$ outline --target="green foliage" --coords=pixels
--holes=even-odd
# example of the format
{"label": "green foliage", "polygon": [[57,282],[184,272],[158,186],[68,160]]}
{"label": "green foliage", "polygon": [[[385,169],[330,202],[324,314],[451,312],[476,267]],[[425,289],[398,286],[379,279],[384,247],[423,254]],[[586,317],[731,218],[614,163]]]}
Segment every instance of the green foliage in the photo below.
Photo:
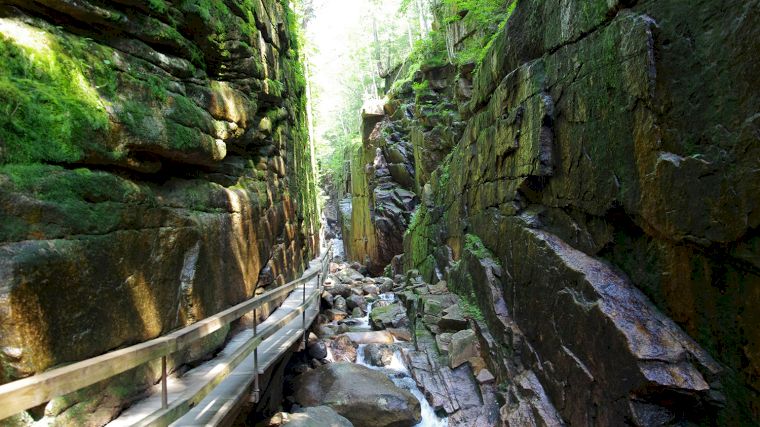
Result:
{"label": "green foliage", "polygon": [[415,93],[418,97],[423,94],[428,92],[430,89],[429,81],[425,80],[424,80],[420,82],[413,83],[412,88]]}
{"label": "green foliage", "polygon": [[166,4],[164,0],[148,0],[149,5],[152,10],[160,14],[166,13],[168,9]]}
{"label": "green foliage", "polygon": [[284,84],[278,80],[266,79],[267,85],[270,94],[277,97],[281,97],[285,90]]}
{"label": "green foliage", "polygon": [[480,309],[477,304],[477,299],[473,290],[468,294],[460,296],[459,306],[464,316],[478,321],[484,321],[484,317]]}
{"label": "green foliage", "polygon": [[502,31],[517,5],[517,0],[442,0],[446,10],[456,12],[443,19],[444,23],[450,24],[461,20],[466,27],[480,29],[470,39],[465,41],[463,49],[454,56],[453,61],[458,64],[463,64],[471,62],[481,63],[494,38]]}
{"label": "green foliage", "polygon": [[392,277],[393,275],[393,269],[391,264],[389,264],[384,268],[383,273],[385,277]]}

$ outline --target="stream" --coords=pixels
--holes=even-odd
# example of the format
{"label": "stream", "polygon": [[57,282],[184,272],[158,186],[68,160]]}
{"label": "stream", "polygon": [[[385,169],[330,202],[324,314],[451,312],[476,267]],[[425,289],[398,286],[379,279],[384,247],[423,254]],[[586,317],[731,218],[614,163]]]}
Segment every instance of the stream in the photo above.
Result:
{"label": "stream", "polygon": [[[381,367],[374,366],[366,360],[364,350],[368,344],[359,344],[357,348],[357,357],[355,363],[386,374],[393,382],[397,386],[410,392],[417,398],[421,405],[422,421],[414,427],[448,427],[448,417],[439,417],[434,410],[418,387],[416,382],[411,376],[409,370],[403,360],[400,350],[396,349],[393,354],[392,360],[387,366]],[[369,302],[367,306],[365,317],[359,318],[351,319],[351,331],[359,332],[368,331],[372,331],[369,320],[370,315],[374,302]],[[395,302],[396,298],[395,294],[391,293],[386,293],[378,296],[378,301],[387,301],[389,304]],[[333,361],[332,356],[328,348],[328,360]],[[394,338],[396,344],[401,342]],[[337,325],[337,321],[332,323]]]}

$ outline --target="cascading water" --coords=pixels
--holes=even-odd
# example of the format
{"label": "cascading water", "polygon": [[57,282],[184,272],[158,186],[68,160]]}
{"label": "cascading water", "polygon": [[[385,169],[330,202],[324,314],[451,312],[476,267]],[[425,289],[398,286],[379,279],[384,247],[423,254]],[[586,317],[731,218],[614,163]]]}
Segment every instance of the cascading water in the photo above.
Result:
{"label": "cascading water", "polygon": [[[416,383],[402,359],[399,351],[395,351],[390,363],[384,367],[376,367],[367,362],[364,354],[365,344],[360,344],[357,349],[357,358],[355,363],[384,373],[399,387],[407,390],[413,394],[421,404],[422,420],[416,427],[448,427],[448,419],[444,417],[438,417],[432,407],[419,389]],[[355,323],[351,326],[353,330],[370,330],[369,322],[369,318],[374,302],[369,302],[367,308],[365,317],[354,319]],[[383,301],[394,302],[396,298],[395,294],[391,293],[379,294],[379,300]]]}
{"label": "cascading water", "polygon": [[422,421],[416,427],[448,427],[448,419],[444,417],[438,417],[434,410],[418,387],[416,383],[402,359],[399,351],[394,352],[391,362],[386,367],[377,367],[370,364],[365,360],[364,351],[366,345],[362,344],[357,347],[357,358],[355,363],[384,373],[399,387],[407,390],[415,396],[421,405]]}

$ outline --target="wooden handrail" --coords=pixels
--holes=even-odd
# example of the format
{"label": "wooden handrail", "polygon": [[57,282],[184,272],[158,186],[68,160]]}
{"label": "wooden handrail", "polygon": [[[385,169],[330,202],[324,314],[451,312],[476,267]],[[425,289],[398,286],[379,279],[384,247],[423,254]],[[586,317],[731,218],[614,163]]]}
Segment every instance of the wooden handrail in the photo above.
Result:
{"label": "wooden handrail", "polygon": [[56,397],[68,394],[109,378],[156,359],[169,355],[186,348],[192,343],[217,331],[251,311],[292,292],[300,284],[311,279],[323,271],[332,245],[330,245],[320,259],[320,267],[298,279],[287,284],[229,308],[215,315],[197,322],[187,327],[158,338],[58,368],[36,375],[9,383],[0,386],[0,420],[49,401]]}
{"label": "wooden handrail", "polygon": [[317,288],[304,303],[290,312],[284,317],[268,327],[255,337],[246,342],[243,346],[235,351],[232,362],[226,365],[214,367],[219,371],[211,382],[202,384],[187,391],[180,397],[172,402],[167,408],[158,410],[132,427],[167,426],[178,419],[201,401],[239,365],[256,348],[265,340],[273,335],[304,311],[320,296]]}

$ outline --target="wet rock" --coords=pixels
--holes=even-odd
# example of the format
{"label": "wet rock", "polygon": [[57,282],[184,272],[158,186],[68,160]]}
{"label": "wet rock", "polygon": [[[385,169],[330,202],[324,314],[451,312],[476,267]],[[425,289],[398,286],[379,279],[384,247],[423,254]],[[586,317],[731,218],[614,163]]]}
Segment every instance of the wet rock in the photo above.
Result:
{"label": "wet rock", "polygon": [[339,321],[344,319],[348,316],[346,312],[344,311],[339,310],[335,309],[329,309],[324,312],[324,313],[331,322],[334,321]]}
{"label": "wet rock", "polygon": [[468,328],[468,323],[462,313],[459,305],[453,305],[444,310],[442,317],[438,320],[437,325],[441,331],[448,331],[455,332]]}
{"label": "wet rock", "polygon": [[473,357],[468,360],[468,361],[475,376],[477,376],[482,370],[486,369],[486,362],[483,358],[478,356],[479,357]]}
{"label": "wet rock", "polygon": [[449,367],[455,368],[466,362],[473,357],[477,357],[479,354],[476,335],[472,330],[468,329],[456,333],[451,336],[451,342],[449,346]]}
{"label": "wet rock", "polygon": [[346,312],[348,311],[348,307],[347,300],[343,297],[339,295],[333,298],[333,309],[342,311]]}
{"label": "wet rock", "polygon": [[373,303],[373,309],[384,307],[386,307],[394,303],[392,301],[382,300],[378,300]]}
{"label": "wet rock", "polygon": [[422,323],[434,334],[438,334],[440,331],[438,325],[440,318],[436,316],[425,314],[422,318]]}
{"label": "wet rock", "polygon": [[324,341],[320,340],[316,340],[312,341],[307,344],[307,352],[309,356],[315,359],[325,359],[328,355],[327,351],[327,347]]}
{"label": "wet rock", "polygon": [[317,335],[321,338],[329,338],[335,335],[336,335],[337,332],[335,327],[327,325],[321,325],[317,330]]}
{"label": "wet rock", "polygon": [[384,307],[374,308],[370,314],[370,321],[373,328],[378,330],[390,327],[396,328],[408,326],[409,322],[407,316],[405,308],[399,303],[395,303]]}
{"label": "wet rock", "polygon": [[354,308],[359,308],[363,310],[367,304],[366,299],[362,296],[356,295],[352,295],[345,300],[347,307],[351,310],[356,309]]}
{"label": "wet rock", "polygon": [[339,281],[344,284],[350,284],[356,281],[360,281],[365,277],[361,273],[351,268],[347,268],[340,271],[335,275]]}
{"label": "wet rock", "polygon": [[348,332],[344,335],[349,338],[353,343],[358,344],[370,344],[374,343],[385,344],[391,344],[394,342],[393,335],[386,331],[372,331],[368,332]]}
{"label": "wet rock", "polygon": [[435,285],[429,285],[428,288],[430,294],[435,295],[439,295],[449,293],[446,281],[440,281]]}
{"label": "wet rock", "polygon": [[363,348],[365,360],[371,365],[379,367],[388,366],[392,362],[394,351],[392,347],[386,344],[369,344]]}
{"label": "wet rock", "polygon": [[356,346],[350,338],[344,335],[338,335],[329,342],[330,351],[335,362],[347,362],[352,363],[356,361],[357,352],[356,351]]}
{"label": "wet rock", "polygon": [[424,298],[424,314],[434,316],[438,316],[442,315],[443,311],[445,308],[442,302],[436,299],[430,298]]}
{"label": "wet rock", "polygon": [[525,371],[514,378],[508,387],[506,395],[508,400],[500,409],[500,414],[503,425],[507,427],[519,427],[532,425],[561,426],[566,425],[555,408],[554,408],[535,374],[531,371]]}
{"label": "wet rock", "polygon": [[428,287],[429,286],[423,283],[421,283],[412,287],[412,292],[417,295],[428,295],[430,292]]}
{"label": "wet rock", "polygon": [[358,307],[355,307],[352,311],[351,317],[356,319],[365,317],[364,316],[364,313],[362,309]]}
{"label": "wet rock", "polygon": [[328,291],[330,293],[334,296],[340,296],[344,298],[348,298],[351,294],[351,288],[349,284],[341,283],[337,283],[331,287]]}
{"label": "wet rock", "polygon": [[449,352],[449,347],[451,343],[453,333],[444,332],[446,333],[440,333],[435,336],[436,344],[439,351],[443,356],[448,356]]}
{"label": "wet rock", "polygon": [[340,415],[333,409],[327,406],[317,406],[315,407],[308,407],[300,409],[295,413],[291,414],[285,414],[282,418],[282,425],[290,427],[352,427],[353,425],[348,419]]}
{"label": "wet rock", "polygon": [[357,427],[410,427],[418,423],[421,419],[420,403],[411,393],[398,387],[384,374],[359,365],[342,363],[333,363],[318,368],[294,378],[294,399],[298,404],[306,407],[313,406],[329,406],[353,423]]}
{"label": "wet rock", "polygon": [[495,378],[491,372],[487,369],[483,369],[477,374],[476,378],[479,383],[482,384],[494,383],[495,382]]}
{"label": "wet rock", "polygon": [[374,284],[369,284],[362,287],[362,290],[365,295],[376,295],[380,294],[378,286]]}
{"label": "wet rock", "polygon": [[383,278],[379,285],[378,290],[379,288],[379,293],[388,293],[392,291],[394,287],[394,283],[392,279],[388,278]]}
{"label": "wet rock", "polygon": [[387,328],[386,330],[395,338],[400,341],[404,341],[408,342],[412,340],[411,332],[406,328]]}

